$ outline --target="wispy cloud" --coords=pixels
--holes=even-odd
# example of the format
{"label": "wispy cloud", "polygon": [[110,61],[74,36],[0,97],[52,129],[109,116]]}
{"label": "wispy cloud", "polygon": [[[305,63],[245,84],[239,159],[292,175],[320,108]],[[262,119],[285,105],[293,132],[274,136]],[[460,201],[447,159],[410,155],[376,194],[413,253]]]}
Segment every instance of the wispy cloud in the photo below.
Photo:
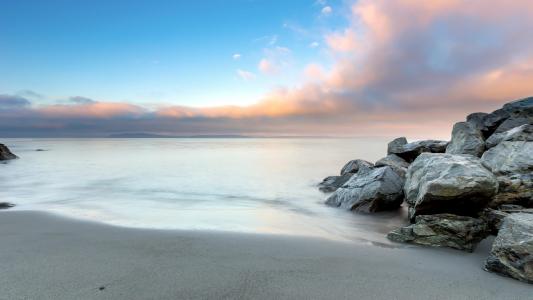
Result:
{"label": "wispy cloud", "polygon": [[237,70],[237,74],[241,79],[246,80],[252,80],[256,78],[255,74],[251,72],[239,69]]}
{"label": "wispy cloud", "polygon": [[232,58],[235,60],[239,60],[241,58],[241,54],[237,53],[236,53],[232,55]]}

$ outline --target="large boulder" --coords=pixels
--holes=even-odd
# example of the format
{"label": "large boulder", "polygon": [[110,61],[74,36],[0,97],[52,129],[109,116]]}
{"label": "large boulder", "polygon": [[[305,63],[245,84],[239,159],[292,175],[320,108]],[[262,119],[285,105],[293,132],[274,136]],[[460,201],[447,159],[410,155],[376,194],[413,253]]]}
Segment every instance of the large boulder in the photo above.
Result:
{"label": "large boulder", "polygon": [[406,138],[404,137],[399,137],[388,143],[387,152],[387,154],[391,154],[401,152],[403,148],[404,145],[408,143]]}
{"label": "large boulder", "polygon": [[354,174],[350,173],[349,173],[339,176],[329,176],[327,177],[320,183],[318,185],[319,190],[325,193],[327,193],[332,192],[336,190],[346,183]]}
{"label": "large boulder", "polygon": [[497,145],[501,142],[506,141],[526,141],[533,142],[533,125],[526,124],[511,129],[505,132],[500,133],[496,133],[492,135],[487,139],[485,143],[487,148],[491,148]]}
{"label": "large boulder", "polygon": [[383,167],[372,169],[366,169],[351,177],[349,181],[340,188],[335,191],[326,201],[327,206],[328,205],[361,212],[374,212],[397,209],[403,201],[403,194],[402,185],[403,181],[396,172],[389,167]]}
{"label": "large boulder", "polygon": [[471,114],[466,117],[466,121],[469,123],[474,125],[478,130],[482,130],[484,127],[484,119],[487,117],[488,113],[481,112],[477,112]]}
{"label": "large boulder", "polygon": [[400,157],[394,154],[390,154],[385,157],[378,160],[375,164],[376,167],[381,167],[388,166],[392,168],[402,179],[405,179],[405,176],[408,168],[410,164]]}
{"label": "large boulder", "polygon": [[3,144],[0,144],[0,161],[7,160],[15,159],[18,158],[17,156],[10,151],[8,147]]}
{"label": "large boulder", "polygon": [[480,130],[474,124],[467,122],[458,122],[453,126],[452,137],[450,142],[446,149],[446,153],[455,154],[468,154],[480,157],[483,153],[485,149],[485,143],[484,138]]}
{"label": "large boulder", "polygon": [[448,247],[471,252],[475,249],[476,245],[488,235],[487,226],[483,220],[475,218],[450,214],[438,214],[434,215],[421,215],[416,217],[416,222],[408,226],[396,229],[387,235],[389,239],[396,242],[411,243],[435,247]]}
{"label": "large boulder", "polygon": [[447,213],[452,213],[462,215],[475,215],[485,207],[498,190],[498,183],[495,176],[481,164],[479,159],[473,156],[465,155],[422,153],[408,168],[404,190],[409,209],[409,216],[412,221],[416,215]]}
{"label": "large boulder", "polygon": [[414,161],[421,153],[444,153],[448,144],[448,141],[432,140],[422,140],[401,145],[400,147],[398,143],[395,147],[390,147],[390,143],[389,145],[388,154],[394,154],[400,157],[408,162]]}
{"label": "large boulder", "polygon": [[480,129],[483,133],[485,137],[489,137],[494,133],[500,133],[524,124],[533,124],[533,97],[529,97],[524,99],[513,101],[506,104],[501,108],[485,116],[481,122]]}
{"label": "large boulder", "polygon": [[485,270],[494,272],[517,279],[524,282],[533,283],[533,214],[517,213],[512,214],[505,218],[492,247],[491,253],[485,264]]}
{"label": "large boulder", "polygon": [[340,174],[342,175],[349,174],[354,174],[358,172],[361,168],[373,168],[374,165],[370,162],[360,159],[354,159],[356,160],[352,160],[345,164],[341,170]]}
{"label": "large boulder", "polygon": [[491,234],[496,235],[498,232],[504,219],[511,214],[516,213],[526,213],[533,214],[533,209],[529,208],[525,208],[519,205],[509,205],[505,204],[500,206],[496,209],[491,208],[487,208],[482,212],[481,217],[486,222]]}

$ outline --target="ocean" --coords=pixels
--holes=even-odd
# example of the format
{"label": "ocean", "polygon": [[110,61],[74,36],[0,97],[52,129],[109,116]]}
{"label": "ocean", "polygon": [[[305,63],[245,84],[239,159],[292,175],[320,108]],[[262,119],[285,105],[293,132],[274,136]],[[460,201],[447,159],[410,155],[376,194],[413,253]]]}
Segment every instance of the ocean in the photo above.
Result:
{"label": "ocean", "polygon": [[119,139],[102,138],[98,139],[1,139],[20,159],[0,164],[0,202],[11,202],[16,204],[15,210],[36,210],[50,212],[68,217],[130,227],[166,229],[204,230],[308,236],[338,240],[390,245],[384,236],[387,232],[405,223],[405,210],[371,215],[360,214],[326,206],[324,202],[327,195],[319,192],[316,186],[324,177],[338,174],[342,166],[351,159],[360,158],[373,161],[385,156],[387,139],[383,138],[171,138]]}

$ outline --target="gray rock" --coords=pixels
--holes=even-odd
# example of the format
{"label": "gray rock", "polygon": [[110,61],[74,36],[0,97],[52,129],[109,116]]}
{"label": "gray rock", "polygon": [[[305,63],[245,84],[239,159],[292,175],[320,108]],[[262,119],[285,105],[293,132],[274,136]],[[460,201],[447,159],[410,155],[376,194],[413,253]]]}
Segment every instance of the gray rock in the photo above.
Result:
{"label": "gray rock", "polygon": [[487,117],[488,113],[481,112],[477,112],[471,114],[466,117],[466,121],[469,123],[473,124],[478,130],[482,130],[485,128],[484,127],[483,123],[485,118]]}
{"label": "gray rock", "polygon": [[403,201],[402,179],[389,167],[382,167],[374,169],[367,169],[350,178],[348,182],[338,189],[326,200],[326,204],[332,206],[339,207],[360,212],[374,212],[397,209]]}
{"label": "gray rock", "polygon": [[352,160],[345,164],[341,170],[340,175],[344,175],[349,173],[354,174],[358,172],[360,168],[373,168],[374,166],[372,163],[364,160],[358,159],[354,159],[356,160]]}
{"label": "gray rock", "polygon": [[322,182],[318,184],[319,190],[326,193],[332,192],[336,190],[346,183],[354,174],[348,173],[347,174],[339,176],[329,176],[325,178]]}
{"label": "gray rock", "polygon": [[404,190],[409,209],[409,216],[412,221],[416,215],[444,213],[452,213],[462,215],[475,215],[486,206],[489,201],[496,193],[498,189],[498,183],[494,174],[481,165],[480,160],[474,156],[445,154],[423,153],[408,168]]}
{"label": "gray rock", "polygon": [[404,145],[408,143],[406,138],[404,137],[399,137],[388,143],[387,155],[388,154],[390,154],[400,152],[402,151]]}
{"label": "gray rock", "polygon": [[494,241],[490,255],[485,264],[485,270],[495,272],[524,282],[533,283],[533,214],[517,213],[506,217],[503,222],[497,236]]}
{"label": "gray rock", "polygon": [[410,164],[400,157],[394,154],[390,154],[383,158],[382,158],[375,163],[376,168],[377,167],[381,167],[388,166],[392,168],[401,178],[405,179],[405,176],[408,168]]}
{"label": "gray rock", "polygon": [[495,174],[500,175],[521,173],[522,174],[527,174],[533,172],[533,142],[521,141],[504,141],[484,153],[481,159],[482,164]]}
{"label": "gray rock", "polygon": [[448,247],[460,250],[471,252],[475,249],[476,245],[488,235],[486,223],[480,219],[465,216],[461,216],[450,214],[436,214],[434,215],[423,215],[417,216],[414,224],[394,230],[387,235],[389,239],[396,242],[411,243],[434,247]]}
{"label": "gray rock", "polygon": [[506,104],[501,108],[489,114],[483,118],[483,124],[481,129],[485,137],[489,137],[494,133],[500,133],[524,124],[532,124],[533,120],[533,97],[529,97],[524,99],[513,101]]}
{"label": "gray rock", "polygon": [[496,133],[490,136],[485,142],[487,149],[491,148],[503,141],[533,141],[533,125],[525,124],[520,126],[513,128],[505,132],[500,133]]}
{"label": "gray rock", "polygon": [[395,154],[408,162],[412,162],[422,153],[444,153],[448,144],[448,141],[432,140],[423,140],[405,144],[400,147],[395,148],[391,149],[393,150],[390,154]]}
{"label": "gray rock", "polygon": [[533,209],[529,208],[525,208],[519,205],[502,205],[496,209],[487,208],[482,212],[481,217],[486,222],[491,234],[496,235],[498,232],[504,219],[511,214],[516,213],[526,213],[533,214]]}
{"label": "gray rock", "polygon": [[467,122],[458,122],[453,126],[452,137],[451,141],[446,149],[446,153],[455,154],[468,154],[480,157],[483,153],[485,149],[485,143],[484,138],[480,130],[476,128],[474,124]]}
{"label": "gray rock", "polygon": [[7,209],[15,206],[14,204],[6,202],[0,202],[0,209]]}
{"label": "gray rock", "polygon": [[533,208],[533,173],[527,174],[512,174],[505,176],[498,176],[497,178],[499,185],[498,193],[494,197],[489,204],[490,207],[497,207],[504,204],[514,204],[523,206]]}
{"label": "gray rock", "polygon": [[3,144],[0,144],[0,161],[5,160],[9,160],[19,158],[11,152],[8,147]]}

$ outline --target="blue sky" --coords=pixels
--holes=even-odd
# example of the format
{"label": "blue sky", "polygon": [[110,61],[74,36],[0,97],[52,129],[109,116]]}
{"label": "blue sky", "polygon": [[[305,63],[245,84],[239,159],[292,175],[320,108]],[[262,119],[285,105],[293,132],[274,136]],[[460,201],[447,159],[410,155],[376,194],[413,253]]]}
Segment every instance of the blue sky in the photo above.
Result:
{"label": "blue sky", "polygon": [[[292,86],[301,82],[303,66],[312,61],[327,64],[330,58],[322,49],[324,32],[345,24],[346,20],[337,14],[336,10],[347,4],[336,1],[293,0],[289,1],[270,0],[153,1],[33,1],[19,0],[15,1],[0,1],[0,92],[14,94],[24,90],[30,90],[46,96],[36,100],[43,103],[78,95],[103,101],[123,101],[146,104],[161,103],[190,106],[243,105],[255,103],[268,91],[278,86]],[[281,65],[276,72],[265,74],[258,69],[259,61],[270,56]],[[321,13],[325,6],[332,7],[332,14]]]}

